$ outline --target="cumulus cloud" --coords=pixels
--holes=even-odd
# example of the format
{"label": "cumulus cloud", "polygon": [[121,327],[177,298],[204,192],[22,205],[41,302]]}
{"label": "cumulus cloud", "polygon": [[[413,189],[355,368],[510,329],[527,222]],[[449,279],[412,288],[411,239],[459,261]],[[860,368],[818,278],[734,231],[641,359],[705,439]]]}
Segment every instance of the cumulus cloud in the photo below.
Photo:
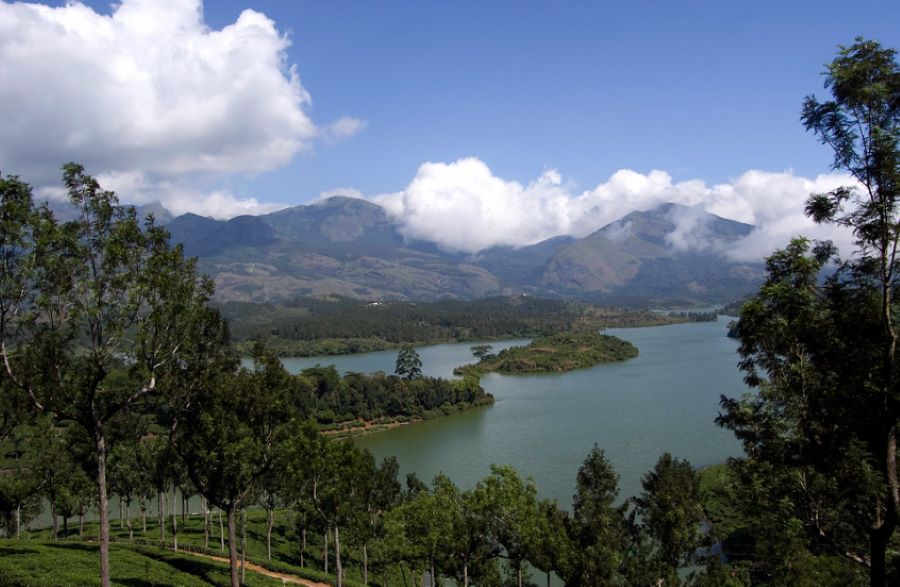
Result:
{"label": "cumulus cloud", "polygon": [[[185,178],[218,177],[224,174],[264,172],[287,164],[295,154],[309,148],[321,132],[306,113],[312,99],[302,85],[296,68],[285,61],[290,41],[265,14],[245,9],[235,22],[217,31],[204,24],[202,0],[121,0],[107,16],[75,1],[60,7],[0,1],[0,109],[5,115],[0,130],[0,170],[21,175],[38,186],[59,184],[58,165],[69,160],[81,161],[91,173],[124,176],[134,175],[142,185],[153,184],[162,187]],[[347,137],[362,129],[363,122],[347,117],[328,127],[325,132],[333,137]]]}
{"label": "cumulus cloud", "polygon": [[[486,164],[474,157],[448,163],[426,163],[420,166],[415,177],[402,191],[372,198],[387,209],[406,238],[434,241],[447,250],[472,254],[496,245],[519,247],[560,235],[582,237],[636,210],[646,210],[667,202],[689,205],[672,216],[677,228],[669,237],[670,246],[681,249],[716,247],[737,260],[758,260],[797,235],[832,239],[848,253],[851,240],[844,229],[814,225],[803,213],[804,204],[810,193],[827,191],[853,182],[848,176],[836,174],[822,175],[812,179],[796,176],[789,172],[776,173],[750,170],[729,183],[710,186],[700,180],[674,182],[667,172],[655,170],[645,174],[630,170],[619,170],[606,181],[589,190],[578,192],[554,170],[548,170],[531,183],[523,184],[495,176]],[[723,244],[711,241],[703,219],[703,211],[758,226],[752,234],[726,249]],[[624,239],[629,229],[626,223],[619,232]]]}
{"label": "cumulus cloud", "polygon": [[327,142],[334,143],[351,137],[364,130],[366,126],[366,122],[360,119],[345,116],[330,124],[322,130],[322,135]]}
{"label": "cumulus cloud", "polygon": [[[162,180],[150,180],[139,172],[97,174],[96,178],[100,185],[119,194],[128,194],[127,202],[135,204],[146,204],[158,202],[176,216],[189,212],[222,220],[241,215],[257,215],[269,213],[285,208],[284,204],[265,203],[253,198],[239,198],[226,190],[207,190],[189,186],[182,182]],[[38,192],[39,196],[51,196],[48,192],[58,188],[48,188]]]}

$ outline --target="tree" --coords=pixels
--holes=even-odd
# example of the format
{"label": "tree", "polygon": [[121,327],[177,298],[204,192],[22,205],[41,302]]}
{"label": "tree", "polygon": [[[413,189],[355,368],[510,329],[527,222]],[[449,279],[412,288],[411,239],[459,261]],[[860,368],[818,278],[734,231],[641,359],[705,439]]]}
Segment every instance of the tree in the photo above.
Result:
{"label": "tree", "polygon": [[414,380],[422,375],[421,367],[422,363],[418,354],[411,344],[404,344],[399,351],[396,363],[395,372],[397,375],[407,380]]}
{"label": "tree", "polygon": [[[35,408],[83,428],[93,441],[99,502],[101,585],[109,586],[109,531],[106,468],[110,425],[142,396],[153,393],[164,370],[178,367],[181,347],[196,337],[191,332],[211,293],[211,282],[197,275],[194,262],[183,259],[180,248],[170,249],[167,233],[149,219],[142,228],[133,209],[121,207],[114,193],[105,190],[76,163],[63,166],[63,178],[71,203],[78,209],[78,219],[59,225],[46,207],[35,208],[29,187],[12,176],[0,182],[0,259],[0,353],[6,382],[26,393]],[[113,381],[109,376],[117,371],[128,375]]]}
{"label": "tree", "polygon": [[702,545],[702,533],[701,526],[704,516],[700,500],[699,479],[688,461],[675,459],[668,453],[664,453],[657,462],[654,468],[642,478],[642,493],[633,499],[634,515],[639,522],[641,534],[649,539],[649,556],[640,561],[641,566],[657,575],[651,579],[664,578],[676,583],[678,568],[691,564],[695,553]]}
{"label": "tree", "polygon": [[494,357],[493,349],[492,345],[484,344],[470,346],[470,350],[475,358],[479,359],[479,361],[483,361],[488,360]]}
{"label": "tree", "polygon": [[[825,73],[825,87],[831,89],[832,99],[822,102],[811,96],[804,101],[802,122],[834,151],[833,168],[848,172],[857,183],[810,197],[805,211],[817,222],[837,224],[852,230],[858,252],[842,262],[829,242],[811,246],[801,238],[770,257],[767,262],[768,278],[755,298],[743,307],[739,325],[741,362],[748,383],[759,391],[738,400],[723,399],[719,423],[733,430],[744,443],[747,459],[740,464],[744,478],[755,477],[765,493],[780,488],[781,524],[771,524],[772,529],[793,527],[813,554],[835,553],[868,569],[870,585],[882,587],[888,581],[887,546],[897,527],[900,492],[897,470],[897,425],[900,407],[896,376],[896,288],[900,234],[897,186],[900,182],[900,71],[894,50],[882,48],[877,42],[859,39],[851,46],[841,48]],[[839,264],[834,274],[823,282],[819,275],[831,260]],[[752,475],[752,469],[769,470],[769,475]]]}
{"label": "tree", "polygon": [[218,371],[210,372],[204,383],[193,388],[191,401],[176,414],[171,434],[172,444],[187,466],[188,476],[201,495],[226,513],[227,517],[232,586],[237,587],[239,583],[237,554],[236,513],[249,504],[260,481],[271,469],[275,453],[274,440],[278,437],[280,427],[290,422],[292,414],[285,388],[264,385],[278,376],[269,371],[283,368],[278,360],[266,355],[255,357],[254,369],[237,368],[235,363],[222,362]]}
{"label": "tree", "polygon": [[573,515],[569,534],[578,552],[561,574],[567,585],[581,586],[608,584],[617,574],[623,559],[622,548],[625,530],[624,508],[614,506],[618,493],[618,475],[606,458],[603,450],[595,445],[576,474],[576,492],[573,498]]}
{"label": "tree", "polygon": [[497,552],[504,551],[512,571],[515,575],[517,587],[522,587],[524,580],[525,563],[529,555],[535,552],[535,545],[542,539],[538,511],[537,491],[532,479],[522,480],[513,467],[492,465],[490,475],[479,482],[474,491],[474,500],[477,505],[479,517],[485,522],[483,530],[493,543],[492,550]]}

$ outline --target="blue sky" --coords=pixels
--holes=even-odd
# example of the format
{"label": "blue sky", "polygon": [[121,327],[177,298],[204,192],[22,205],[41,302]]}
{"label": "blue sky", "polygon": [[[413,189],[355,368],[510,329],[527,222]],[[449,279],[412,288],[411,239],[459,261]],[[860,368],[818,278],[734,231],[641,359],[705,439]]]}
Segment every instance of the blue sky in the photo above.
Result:
{"label": "blue sky", "polygon": [[[808,93],[821,92],[823,64],[833,57],[837,44],[849,44],[857,34],[878,39],[888,46],[900,46],[900,3],[896,2],[757,2],[328,2],[263,2],[251,4],[292,34],[290,55],[314,101],[313,115],[327,120],[347,113],[367,120],[366,131],[341,145],[319,147],[312,156],[302,157],[264,183],[281,198],[306,197],[337,186],[349,185],[371,194],[401,189],[423,161],[448,161],[470,156],[481,158],[500,176],[527,182],[548,166],[589,187],[621,168],[668,171],[676,180],[700,178],[712,183],[727,181],[749,169],[792,170],[804,176],[827,171],[831,156],[798,123],[801,100]],[[215,28],[234,20],[246,3],[207,3],[207,21]]]}
{"label": "blue sky", "polygon": [[[704,188],[682,199],[697,204],[726,183],[734,191],[750,169],[801,179],[798,198],[829,168],[831,156],[799,123],[800,101],[809,93],[824,95],[821,73],[839,44],[849,44],[858,34],[900,48],[900,2],[674,2],[328,1],[228,0],[202,3],[202,20],[183,13],[188,0],[125,0],[121,5],[153,27],[146,46],[130,42],[134,24],[103,28],[120,7],[92,0],[83,11],[31,11],[0,1],[0,55],[9,66],[0,105],[22,117],[18,128],[0,133],[0,170],[23,174],[52,197],[58,158],[83,160],[125,198],[143,202],[156,196],[179,211],[192,210],[220,217],[306,203],[337,189],[382,201],[412,234],[431,229],[415,222],[416,212],[466,193],[459,206],[483,211],[497,202],[518,202],[536,218],[563,199],[576,200],[609,188],[613,200],[646,184],[661,185],[652,199],[634,198],[634,206],[657,201],[700,181]],[[186,30],[183,52],[193,51],[190,39],[201,39],[223,64],[216,79],[178,73],[179,51],[144,59],[175,30]],[[215,33],[233,28],[247,8],[270,20],[266,34],[218,43]],[[556,233],[588,230],[568,207],[557,223],[522,228],[530,236],[501,242],[518,245]],[[769,205],[748,191],[740,202],[713,206],[710,210],[746,221],[765,222],[758,208]],[[256,60],[275,61],[274,74],[261,65],[238,90],[221,76],[237,78]],[[72,58],[81,45],[71,39],[73,29],[87,39],[99,30],[96,47]],[[53,103],[40,111],[33,96],[47,87]],[[628,209],[611,206],[591,222],[603,222]],[[220,118],[207,117],[206,104],[224,102]],[[615,180],[621,169],[640,174],[634,181]],[[67,82],[86,63],[83,83]],[[666,172],[663,183],[648,179],[652,170]],[[291,66],[300,83],[288,88]],[[197,79],[200,87],[177,93]],[[461,159],[483,165],[455,166]],[[343,118],[344,131],[333,131]]]}

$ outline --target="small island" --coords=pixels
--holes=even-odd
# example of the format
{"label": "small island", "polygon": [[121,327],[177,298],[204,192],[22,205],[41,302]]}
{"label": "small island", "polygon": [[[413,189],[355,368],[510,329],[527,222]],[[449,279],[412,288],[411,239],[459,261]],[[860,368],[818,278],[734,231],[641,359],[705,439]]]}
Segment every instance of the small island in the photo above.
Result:
{"label": "small island", "polygon": [[546,373],[561,372],[590,367],[602,363],[624,360],[638,356],[639,351],[633,344],[614,336],[590,332],[586,333],[564,333],[536,338],[529,345],[509,348],[494,355],[483,345],[473,348],[473,353],[482,360],[477,363],[458,367],[454,371],[457,375],[480,374],[488,372],[511,373]]}

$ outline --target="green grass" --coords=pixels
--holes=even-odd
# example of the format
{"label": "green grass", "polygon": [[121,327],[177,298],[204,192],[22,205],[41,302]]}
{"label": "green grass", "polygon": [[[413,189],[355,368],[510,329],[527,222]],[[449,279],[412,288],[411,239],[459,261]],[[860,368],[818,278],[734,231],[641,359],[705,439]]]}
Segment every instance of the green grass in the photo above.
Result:
{"label": "green grass", "polygon": [[[13,587],[44,587],[50,585],[99,585],[99,546],[95,543],[81,543],[70,541],[21,540],[5,539],[0,541],[0,575],[3,585]],[[128,587],[145,587],[177,585],[187,587],[229,584],[230,580],[227,564],[201,559],[185,554],[178,554],[155,548],[113,543],[110,550],[112,585]],[[247,571],[247,585],[258,587],[281,586],[281,581]]]}
{"label": "green grass", "polygon": [[[311,531],[307,532],[307,548],[303,568],[299,563],[299,541],[295,527],[295,514],[286,510],[276,510],[272,539],[272,561],[267,560],[266,545],[266,519],[264,510],[252,509],[247,511],[247,560],[272,570],[320,582],[334,583],[334,577],[324,573],[322,537]],[[147,516],[147,533],[142,532],[142,525],[139,518],[133,518],[134,539],[130,542],[127,527],[122,529],[117,516],[111,516],[110,531],[112,541],[111,560],[114,580],[117,566],[121,564],[128,570],[133,570],[152,555],[157,558],[172,556],[182,559],[220,566],[224,569],[223,579],[212,584],[228,583],[228,565],[198,559],[187,554],[175,554],[172,549],[171,514],[166,520],[166,549],[160,548],[156,516]],[[73,546],[93,549],[93,557],[85,556],[87,572],[84,576],[93,578],[99,571],[99,557],[95,542],[98,536],[98,524],[86,523],[84,542],[77,536],[77,524],[69,523],[69,535],[56,542],[51,541],[49,528],[23,533],[23,539],[0,541],[2,545],[29,548],[33,544],[49,546]],[[211,520],[209,548],[204,548],[203,520],[201,515],[178,516],[178,541],[179,548],[227,558],[227,535],[224,552],[220,548],[218,515],[214,513]],[[362,585],[361,552],[358,546],[342,543],[342,558],[345,570],[345,586],[354,587]],[[44,550],[33,556],[37,567],[55,565]],[[333,546],[329,553],[330,561],[329,571],[334,572]],[[120,583],[127,585],[171,584],[165,581],[159,583]],[[132,552],[140,552],[144,560],[135,560]],[[82,584],[77,582],[52,582],[40,584]],[[185,580],[184,585],[207,585],[211,583],[190,583]],[[282,584],[277,581],[258,583],[262,585]],[[5,574],[0,564],[0,578]]]}

